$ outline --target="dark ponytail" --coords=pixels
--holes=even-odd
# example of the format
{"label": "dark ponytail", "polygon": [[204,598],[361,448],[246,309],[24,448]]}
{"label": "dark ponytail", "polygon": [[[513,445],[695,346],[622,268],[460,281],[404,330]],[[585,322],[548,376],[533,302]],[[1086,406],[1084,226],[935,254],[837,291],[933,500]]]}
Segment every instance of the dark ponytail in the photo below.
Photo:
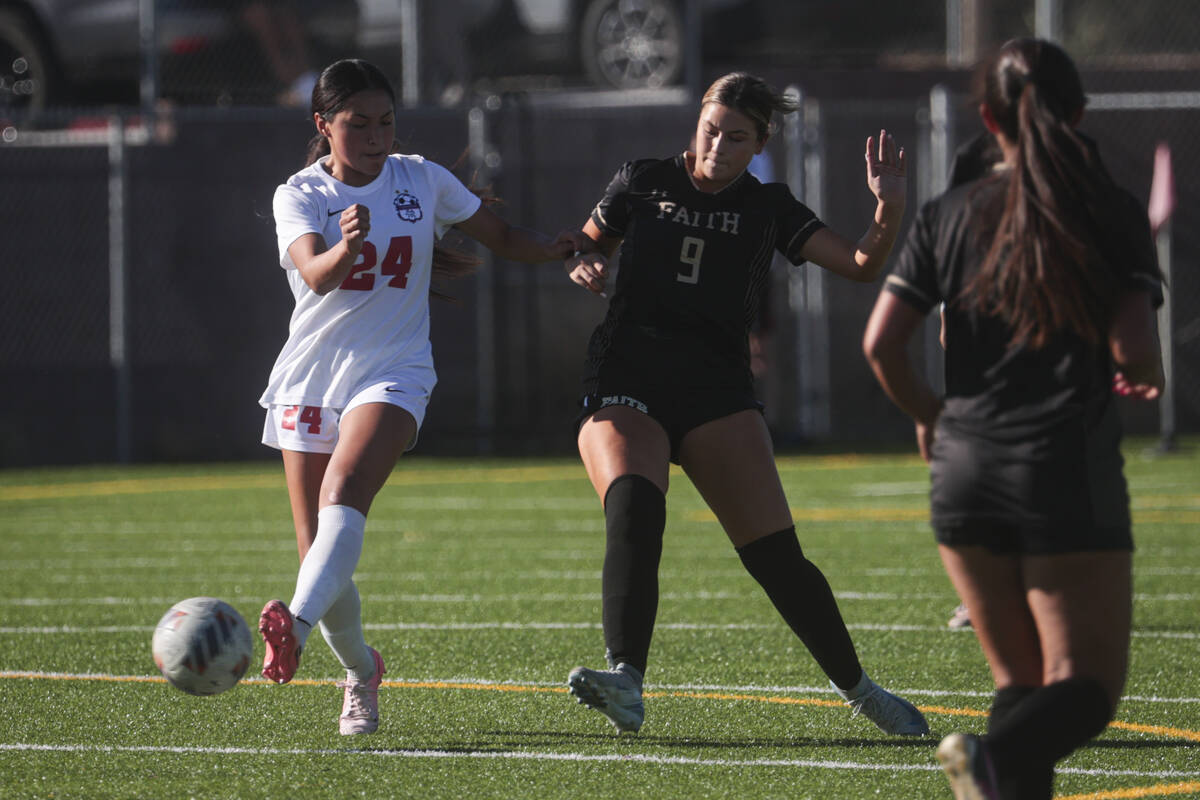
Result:
{"label": "dark ponytail", "polygon": [[[351,97],[361,91],[378,90],[385,92],[395,107],[395,95],[392,85],[384,73],[371,63],[360,59],[345,59],[333,63],[324,69],[313,88],[310,107],[311,113],[329,121],[339,112]],[[434,280],[454,279],[471,273],[481,262],[479,257],[435,243],[432,262],[432,276]],[[305,166],[309,166],[331,153],[329,140],[319,133],[310,139],[307,147]],[[451,296],[431,287],[431,295],[442,299],[453,300]],[[493,203],[495,199],[470,187],[482,198],[485,205]],[[398,142],[393,141],[391,152],[398,152]]]}
{"label": "dark ponytail", "polygon": [[1086,102],[1078,72],[1068,55],[1055,44],[1033,38],[1008,41],[977,75],[979,98],[1008,140],[1017,146],[1016,162],[1011,171],[1004,203],[982,266],[966,292],[966,303],[1006,320],[1014,331],[1014,343],[1042,348],[1057,331],[1069,330],[1093,345],[1106,340],[1119,288],[1115,263],[1132,255],[1120,241],[1123,205],[1114,182],[1091,145],[1074,130]]}
{"label": "dark ponytail", "polygon": [[[369,90],[379,90],[386,93],[395,107],[395,94],[390,82],[381,70],[369,62],[359,59],[343,59],[330,65],[323,70],[312,90],[310,109],[312,115],[319,116],[328,121],[337,114],[351,97],[359,92]],[[305,166],[309,166],[330,153],[329,141],[319,133],[308,142]]]}

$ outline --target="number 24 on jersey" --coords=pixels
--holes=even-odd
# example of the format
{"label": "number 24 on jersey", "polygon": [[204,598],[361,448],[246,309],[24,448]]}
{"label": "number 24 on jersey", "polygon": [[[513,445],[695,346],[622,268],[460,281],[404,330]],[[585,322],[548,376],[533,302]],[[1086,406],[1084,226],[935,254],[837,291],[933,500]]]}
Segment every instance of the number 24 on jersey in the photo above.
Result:
{"label": "number 24 on jersey", "polygon": [[346,290],[370,291],[374,288],[376,276],[371,270],[379,263],[381,276],[392,276],[387,286],[402,289],[407,287],[407,278],[412,266],[412,237],[408,236],[392,237],[382,262],[378,262],[377,247],[370,241],[365,241],[358,258],[339,288]]}

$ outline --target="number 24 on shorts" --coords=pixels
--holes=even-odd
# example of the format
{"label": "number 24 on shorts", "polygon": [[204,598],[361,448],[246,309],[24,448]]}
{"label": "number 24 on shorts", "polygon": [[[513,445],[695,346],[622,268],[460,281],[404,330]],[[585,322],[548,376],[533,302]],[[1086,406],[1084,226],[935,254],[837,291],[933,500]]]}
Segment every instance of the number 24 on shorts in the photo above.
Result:
{"label": "number 24 on shorts", "polygon": [[321,407],[299,406],[289,406],[284,409],[280,425],[281,429],[295,431],[298,423],[307,425],[309,434],[317,435],[321,434],[322,412]]}

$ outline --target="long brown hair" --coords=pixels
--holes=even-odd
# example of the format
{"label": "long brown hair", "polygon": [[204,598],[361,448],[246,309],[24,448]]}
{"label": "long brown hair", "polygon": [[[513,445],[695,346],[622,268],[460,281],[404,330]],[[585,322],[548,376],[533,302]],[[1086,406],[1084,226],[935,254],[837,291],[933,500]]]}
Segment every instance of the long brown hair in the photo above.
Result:
{"label": "long brown hair", "polygon": [[1069,330],[1093,345],[1105,340],[1115,304],[1118,285],[1114,262],[1126,256],[1116,235],[1122,229],[1120,195],[1092,145],[1074,130],[1086,102],[1079,74],[1066,52],[1050,42],[1027,38],[1008,41],[976,74],[978,101],[987,109],[1006,138],[1017,145],[1016,161],[1009,174],[1004,204],[994,228],[986,232],[994,234],[980,270],[966,291],[966,303],[1007,321],[1013,330],[1014,343],[1040,348],[1058,331]]}
{"label": "long brown hair", "polygon": [[737,110],[746,115],[755,123],[757,135],[760,141],[774,132],[773,113],[786,114],[796,110],[798,105],[795,100],[779,92],[760,77],[745,72],[734,72],[717,79],[706,91],[701,101],[701,108],[711,102]]}
{"label": "long brown hair", "polygon": [[[330,65],[323,70],[313,89],[311,99],[311,113],[328,120],[338,113],[351,97],[361,91],[378,90],[385,92],[395,107],[395,95],[392,85],[382,71],[369,62],[359,59],[343,59]],[[452,279],[471,273],[482,261],[475,255],[435,243],[432,262],[432,277],[436,280]],[[305,166],[309,166],[330,153],[330,143],[326,137],[318,133],[308,143]],[[471,185],[470,189],[481,197],[485,205],[494,204],[495,198]],[[430,294],[441,299],[454,300],[451,296],[431,287]],[[398,152],[400,143],[393,141],[392,152]]]}

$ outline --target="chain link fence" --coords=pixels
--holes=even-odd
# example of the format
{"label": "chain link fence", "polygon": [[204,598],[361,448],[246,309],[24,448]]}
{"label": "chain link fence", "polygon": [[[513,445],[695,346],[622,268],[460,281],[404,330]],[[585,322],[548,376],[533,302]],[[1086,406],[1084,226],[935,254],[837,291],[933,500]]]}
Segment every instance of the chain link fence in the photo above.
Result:
{"label": "chain link fence", "polygon": [[[0,110],[0,239],[9,290],[0,295],[0,379],[17,423],[0,430],[0,465],[261,457],[261,413],[255,402],[285,333],[292,300],[278,266],[269,202],[275,186],[299,167],[311,127],[304,110],[276,104],[272,93],[256,104],[117,106],[99,109]],[[433,335],[440,380],[422,437],[423,452],[467,453],[569,452],[585,340],[604,312],[603,303],[569,283],[556,266],[490,263],[449,289],[457,301],[433,305]],[[628,158],[672,155],[685,147],[696,117],[694,94],[685,86],[649,92],[541,91],[474,96],[453,109],[420,105],[399,115],[401,150],[421,153],[500,195],[505,218],[550,232],[580,225],[617,167]],[[1166,142],[1173,155],[1177,204],[1169,235],[1173,424],[1180,432],[1200,430],[1200,223],[1195,193],[1200,165],[1188,138],[1198,124],[1200,76],[1180,44],[1197,25],[1187,3],[1147,0],[1122,32],[1099,24],[1112,2],[1064,0],[1052,6],[1069,48],[1075,40],[1091,101],[1083,122],[1118,181],[1143,200],[1148,198],[1155,147]],[[969,98],[970,73],[947,65],[937,42],[916,39],[902,69],[904,50],[883,42],[874,57],[893,66],[872,70],[740,64],[800,93],[804,103],[767,147],[774,179],[785,181],[835,229],[855,237],[874,208],[862,176],[861,147],[867,135],[885,126],[908,148],[913,167],[911,208],[942,190],[953,147],[981,130]],[[831,279],[818,268],[775,268],[756,335],[758,376],[770,423],[780,442],[907,442],[910,426],[879,391],[859,351],[860,336],[878,288]],[[1046,4],[993,2],[966,4],[997,15],[1004,35],[1032,32]],[[1157,407],[1122,403],[1131,430],[1151,434],[1162,427]],[[939,353],[931,324],[922,352],[934,376]],[[947,3],[930,0],[914,10],[947,21]],[[706,80],[735,64],[705,63]],[[836,59],[833,42],[811,60]],[[917,70],[911,64],[938,57],[942,63]]]}

